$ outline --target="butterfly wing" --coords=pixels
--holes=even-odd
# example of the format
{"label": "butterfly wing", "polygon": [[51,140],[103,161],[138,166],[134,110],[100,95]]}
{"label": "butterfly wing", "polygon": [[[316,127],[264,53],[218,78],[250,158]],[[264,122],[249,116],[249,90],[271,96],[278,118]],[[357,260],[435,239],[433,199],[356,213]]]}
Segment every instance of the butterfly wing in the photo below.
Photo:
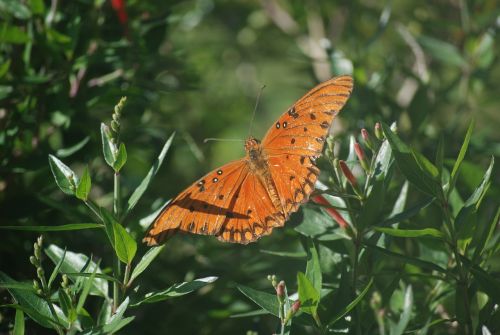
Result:
{"label": "butterfly wing", "polygon": [[339,76],[322,83],[311,90],[286,111],[268,131],[261,144],[268,158],[268,163],[272,177],[287,214],[296,210],[300,204],[307,201],[314,188],[314,184],[319,174],[319,169],[314,165],[314,160],[321,155],[325,140],[334,118],[345,104],[352,91],[353,83],[351,76]]}
{"label": "butterfly wing", "polygon": [[208,235],[215,235],[222,241],[246,244],[270,233],[273,227],[283,225],[285,218],[274,206],[265,188],[259,178],[249,170],[246,161],[242,159],[228,164],[207,174],[182,192],[165,207],[156,219],[143,240],[147,245],[152,246],[160,244],[176,232],[187,232]]}
{"label": "butterfly wing", "polygon": [[238,160],[227,164],[209,173],[194,183],[175,198],[165,207],[155,220],[143,241],[150,246],[159,244],[169,237],[177,231],[194,233],[199,234],[214,235],[218,233],[226,217],[227,208],[231,202],[238,187],[249,172],[245,160]]}

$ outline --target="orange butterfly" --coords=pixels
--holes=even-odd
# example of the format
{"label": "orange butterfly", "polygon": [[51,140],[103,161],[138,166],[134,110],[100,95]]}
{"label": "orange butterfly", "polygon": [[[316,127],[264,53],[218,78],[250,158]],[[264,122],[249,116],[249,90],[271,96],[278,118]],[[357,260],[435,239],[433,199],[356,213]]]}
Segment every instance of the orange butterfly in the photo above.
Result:
{"label": "orange butterfly", "polygon": [[227,164],[209,173],[182,192],[166,206],[155,220],[143,241],[151,246],[160,244],[177,231],[216,236],[222,241],[246,244],[270,233],[274,227],[281,227],[289,217],[300,205],[308,200],[320,172],[314,163],[315,159],[321,155],[325,140],[333,120],[349,98],[353,85],[351,76],[339,76],[324,82],[315,87],[288,109],[268,131],[262,142],[252,137],[248,138],[245,143],[246,157]]}

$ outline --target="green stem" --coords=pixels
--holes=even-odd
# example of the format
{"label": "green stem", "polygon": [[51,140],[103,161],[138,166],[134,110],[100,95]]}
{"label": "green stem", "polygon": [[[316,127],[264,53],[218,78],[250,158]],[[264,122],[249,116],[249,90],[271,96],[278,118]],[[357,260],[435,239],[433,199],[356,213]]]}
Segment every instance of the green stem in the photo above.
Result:
{"label": "green stem", "polygon": [[[464,315],[465,319],[464,332],[464,334],[468,335],[473,334],[473,329],[471,317],[471,312],[470,303],[467,291],[468,285],[468,278],[467,271],[465,270],[460,257],[460,253],[458,247],[458,241],[454,227],[451,214],[449,210],[449,206],[447,202],[443,202],[442,207],[445,219],[445,223],[448,231],[449,231],[451,241],[450,241],[449,245],[452,250],[456,263],[459,277],[457,281],[458,290],[462,296],[464,304],[465,311]],[[455,297],[456,300],[459,297]]]}
{"label": "green stem", "polygon": [[44,298],[48,305],[50,311],[56,322],[54,323],[54,327],[58,334],[62,335],[63,333],[64,335],[63,331],[58,324],[60,324],[60,321],[54,308],[50,299],[50,291],[46,281],[45,276],[42,275],[40,279],[42,285],[43,295]]}
{"label": "green stem", "polygon": [[[353,263],[352,288],[352,296],[354,300],[356,297],[356,288],[358,273],[359,257],[361,244],[360,237],[362,235],[360,231],[357,231],[355,238],[355,251]],[[359,306],[355,306],[354,310],[355,316],[354,323],[357,335],[361,334],[361,316]]]}
{"label": "green stem", "polygon": [[102,217],[100,213],[99,208],[92,200],[88,199],[85,201],[84,202],[98,218],[102,221]]}
{"label": "green stem", "polygon": [[[115,172],[114,177],[114,191],[113,208],[114,216],[118,219],[119,217],[121,193],[120,180],[120,174],[117,172]],[[120,303],[120,286],[118,282],[113,282],[113,313],[117,309]],[[113,270],[115,278],[121,278],[121,264],[119,258],[115,255],[114,264],[114,268]]]}
{"label": "green stem", "polygon": [[125,291],[129,285],[130,276],[131,264],[127,264],[125,268],[125,272],[124,276],[122,290],[124,294],[125,292]]}

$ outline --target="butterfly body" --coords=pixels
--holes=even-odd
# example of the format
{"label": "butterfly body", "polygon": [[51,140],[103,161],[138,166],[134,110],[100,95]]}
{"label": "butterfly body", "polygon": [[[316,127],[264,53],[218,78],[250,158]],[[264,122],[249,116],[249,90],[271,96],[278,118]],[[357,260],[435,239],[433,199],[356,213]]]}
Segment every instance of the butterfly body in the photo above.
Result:
{"label": "butterfly body", "polygon": [[273,228],[283,226],[291,213],[295,212],[302,203],[306,202],[314,189],[314,185],[319,175],[319,170],[314,163],[316,158],[320,156],[333,119],[346,102],[352,90],[352,78],[348,76],[340,76],[320,84],[309,92],[286,111],[269,130],[261,142],[251,136],[245,142],[245,157],[227,164],[209,173],[182,192],[167,205],[156,219],[144,240],[148,245],[157,245],[176,232],[187,232],[206,235],[215,235],[222,241],[246,244],[270,233]]}

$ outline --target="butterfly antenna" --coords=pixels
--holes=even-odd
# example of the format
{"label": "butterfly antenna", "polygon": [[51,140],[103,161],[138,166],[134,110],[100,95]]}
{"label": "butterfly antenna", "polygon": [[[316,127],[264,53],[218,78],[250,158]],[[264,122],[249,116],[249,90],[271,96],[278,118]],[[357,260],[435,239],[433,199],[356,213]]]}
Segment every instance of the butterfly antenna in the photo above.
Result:
{"label": "butterfly antenna", "polygon": [[253,112],[252,117],[250,123],[248,136],[249,138],[252,132],[252,128],[254,120],[260,99],[261,96],[263,91],[266,86],[267,85],[262,85],[257,96],[256,101]]}
{"label": "butterfly antenna", "polygon": [[234,142],[243,142],[246,140],[240,139],[232,139],[216,138],[206,138],[202,141],[205,143],[206,143],[210,141],[224,141],[229,142],[227,141]]}

